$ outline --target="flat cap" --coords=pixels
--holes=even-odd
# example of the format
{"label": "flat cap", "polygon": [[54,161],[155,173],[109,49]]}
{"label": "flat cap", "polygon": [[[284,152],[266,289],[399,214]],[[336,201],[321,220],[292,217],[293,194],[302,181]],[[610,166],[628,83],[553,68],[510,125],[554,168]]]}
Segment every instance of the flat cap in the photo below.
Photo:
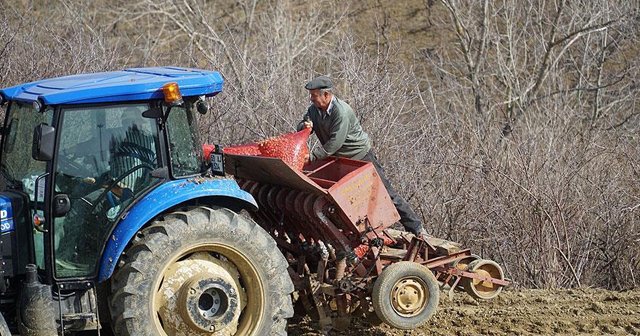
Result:
{"label": "flat cap", "polygon": [[333,84],[330,78],[326,76],[318,76],[313,79],[306,84],[305,87],[307,90],[322,89],[332,88]]}

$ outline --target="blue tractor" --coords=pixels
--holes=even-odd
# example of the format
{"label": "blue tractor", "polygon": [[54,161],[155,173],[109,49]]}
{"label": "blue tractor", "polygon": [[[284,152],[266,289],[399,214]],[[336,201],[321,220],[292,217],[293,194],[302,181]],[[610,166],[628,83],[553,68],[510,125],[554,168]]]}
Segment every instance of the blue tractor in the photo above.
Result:
{"label": "blue tractor", "polygon": [[207,99],[222,91],[223,80],[219,72],[175,67],[130,68],[122,71],[74,75],[32,82],[0,90],[0,104],[6,112],[4,125],[1,129],[0,180],[0,335],[64,335],[86,330],[125,335],[286,335],[286,321],[293,313],[290,294],[293,290],[287,262],[271,236],[242,211],[257,209],[256,201],[232,179],[225,177],[221,151],[213,152],[210,160],[204,160],[195,114],[208,112]]}

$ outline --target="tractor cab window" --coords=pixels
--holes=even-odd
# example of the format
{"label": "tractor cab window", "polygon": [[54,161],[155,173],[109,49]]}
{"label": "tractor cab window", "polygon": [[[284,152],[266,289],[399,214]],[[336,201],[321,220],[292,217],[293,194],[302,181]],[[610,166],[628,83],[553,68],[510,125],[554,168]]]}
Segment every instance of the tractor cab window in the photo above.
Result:
{"label": "tractor cab window", "polygon": [[[33,201],[36,194],[34,189],[36,178],[45,172],[46,168],[46,162],[33,160],[31,153],[31,145],[33,137],[34,128],[41,123],[51,125],[53,114],[51,109],[44,113],[40,113],[35,110],[31,104],[25,104],[14,102],[10,107],[6,123],[7,133],[3,142],[3,153],[0,168],[2,183],[10,189],[25,191],[30,196],[30,200]],[[43,189],[44,184],[38,187]],[[44,201],[41,197],[39,201]]]}
{"label": "tractor cab window", "polygon": [[148,109],[148,104],[129,104],[95,107],[72,108],[63,110],[59,133],[59,145],[56,159],[55,182],[55,192],[67,194],[71,201],[71,210],[63,217],[56,218],[54,228],[55,269],[57,277],[77,277],[91,275],[95,270],[106,238],[119,215],[129,204],[146,190],[159,181],[151,177],[150,172],[159,167],[158,152],[158,133],[155,120],[142,117],[142,112]]}
{"label": "tractor cab window", "polygon": [[169,140],[169,147],[171,159],[172,174],[177,177],[193,175],[201,172],[202,152],[202,148],[197,135],[197,123],[191,109],[186,109],[180,106],[172,108],[167,120]]}
{"label": "tractor cab window", "polygon": [[[34,160],[31,153],[34,128],[43,123],[52,126],[53,110],[47,110],[43,113],[36,111],[32,104],[26,104],[18,102],[12,102],[8,109],[5,126],[6,132],[3,138],[3,145],[0,166],[0,183],[4,189],[20,191],[27,194],[31,203],[37,201],[35,208],[40,218],[44,218],[45,185],[46,181],[45,175],[47,162]],[[36,265],[44,269],[44,238],[42,232],[33,230]],[[28,255],[27,245],[22,245],[17,247],[21,255]]]}

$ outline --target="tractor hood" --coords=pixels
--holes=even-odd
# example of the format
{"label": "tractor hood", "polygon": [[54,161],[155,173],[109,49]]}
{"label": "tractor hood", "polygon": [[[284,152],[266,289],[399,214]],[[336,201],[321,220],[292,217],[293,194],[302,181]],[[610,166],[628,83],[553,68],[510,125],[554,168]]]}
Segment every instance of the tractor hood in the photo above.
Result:
{"label": "tractor hood", "polygon": [[120,71],[73,75],[37,81],[3,89],[0,92],[4,99],[31,102],[38,100],[46,105],[99,103],[159,99],[163,99],[162,86],[169,82],[177,82],[183,96],[212,96],[222,91],[223,83],[222,76],[218,72],[205,70],[174,67],[150,67],[148,68],[133,68]]}

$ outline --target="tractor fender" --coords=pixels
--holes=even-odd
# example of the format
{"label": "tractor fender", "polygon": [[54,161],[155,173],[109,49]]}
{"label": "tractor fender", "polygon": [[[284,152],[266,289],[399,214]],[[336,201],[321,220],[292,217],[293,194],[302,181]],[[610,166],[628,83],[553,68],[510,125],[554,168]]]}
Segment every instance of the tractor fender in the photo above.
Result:
{"label": "tractor fender", "polygon": [[122,217],[113,230],[107,242],[100,261],[98,281],[102,282],[110,278],[123,251],[133,237],[145,224],[158,215],[177,205],[203,197],[223,197],[237,200],[241,208],[256,210],[258,206],[252,195],[242,190],[234,179],[222,178],[198,178],[169,181],[160,185],[136,202]]}

